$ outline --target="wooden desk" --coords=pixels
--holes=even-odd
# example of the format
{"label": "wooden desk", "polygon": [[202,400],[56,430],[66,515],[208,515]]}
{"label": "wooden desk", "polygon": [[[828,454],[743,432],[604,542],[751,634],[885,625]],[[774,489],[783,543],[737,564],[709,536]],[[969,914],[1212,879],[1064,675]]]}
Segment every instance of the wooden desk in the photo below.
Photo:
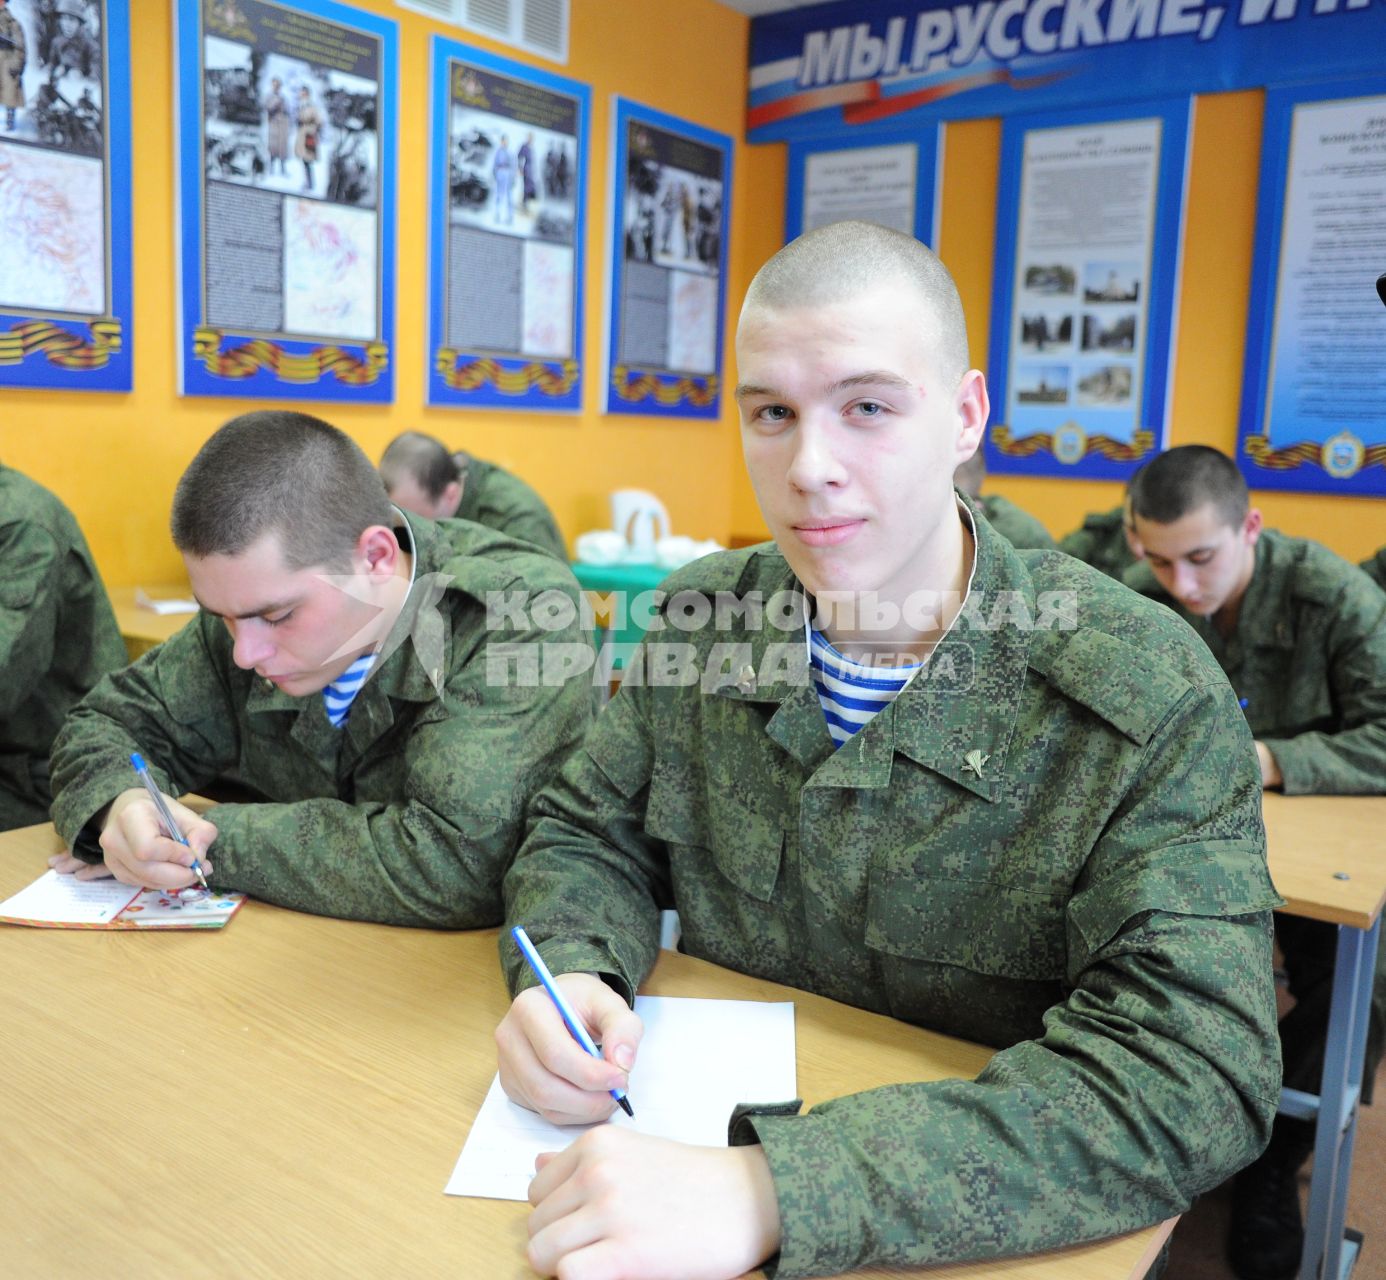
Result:
{"label": "wooden desk", "polygon": [[1289,913],[1338,925],[1338,944],[1325,1063],[1318,1096],[1283,1090],[1281,1112],[1303,1118],[1336,1117],[1338,1122],[1318,1124],[1300,1279],[1343,1280],[1351,1273],[1359,1250],[1358,1240],[1345,1237],[1345,1220],[1381,915],[1386,898],[1386,858],[1383,854],[1383,835],[1386,831],[1386,797],[1265,795],[1263,807],[1271,875]]}
{"label": "wooden desk", "polygon": [[[0,927],[0,1012],[4,1047],[0,1083],[0,1272],[25,1276],[399,1276],[533,1280],[523,1257],[527,1205],[448,1197],[442,1191],[495,1070],[494,1028],[509,1003],[497,966],[497,932],[445,933],[333,921],[251,902],[223,932],[150,935]],[[795,1001],[799,1087],[808,1104],[875,1084],[976,1073],[989,1054],[983,1049],[672,953],[664,953],[646,989],[652,993]],[[1109,1280],[1142,1276],[1172,1223],[1129,1236],[1028,1259],[907,1272],[859,1271],[860,1278],[926,1274],[933,1280]],[[0,834],[0,898],[36,878],[59,843],[49,827]]]}
{"label": "wooden desk", "polygon": [[[131,661],[170,637],[196,615],[187,613],[161,615],[135,604],[136,586],[110,588],[108,592],[122,637]],[[185,584],[145,588],[154,598],[178,596],[188,597],[191,589]]]}

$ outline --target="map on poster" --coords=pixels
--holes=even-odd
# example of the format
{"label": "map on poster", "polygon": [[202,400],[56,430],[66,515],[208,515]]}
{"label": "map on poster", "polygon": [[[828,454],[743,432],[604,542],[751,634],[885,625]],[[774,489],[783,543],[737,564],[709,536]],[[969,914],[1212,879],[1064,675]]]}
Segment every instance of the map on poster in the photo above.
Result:
{"label": "map on poster", "polygon": [[0,307],[13,307],[27,314],[44,311],[68,314],[99,315],[105,312],[105,195],[101,162],[36,147],[0,147],[0,245],[4,245],[5,269],[0,275]]}
{"label": "map on poster", "polygon": [[[351,398],[382,398],[389,393],[383,358],[376,366],[342,352],[336,343],[362,344],[383,352],[387,341],[386,233],[382,200],[384,81],[392,53],[378,20],[323,0],[301,0],[296,6],[255,0],[180,0],[180,19],[193,22],[200,79],[182,92],[198,92],[195,135],[183,137],[183,174],[201,199],[184,207],[184,391],[207,394],[266,395],[268,383],[290,382],[316,397],[342,394],[343,371],[352,374]],[[187,240],[191,235],[196,256],[189,261]]]}
{"label": "map on poster", "polygon": [[118,101],[114,119],[108,118],[112,82],[123,87],[128,81],[126,0],[8,0],[0,6],[0,383],[101,390],[129,389],[129,361],[121,356],[123,327],[128,327],[129,276],[128,94]]}
{"label": "map on poster", "polygon": [[622,101],[618,108],[618,184],[613,307],[607,411],[715,414],[721,346],[721,301],[724,289],[726,211],[730,143],[720,135]]}

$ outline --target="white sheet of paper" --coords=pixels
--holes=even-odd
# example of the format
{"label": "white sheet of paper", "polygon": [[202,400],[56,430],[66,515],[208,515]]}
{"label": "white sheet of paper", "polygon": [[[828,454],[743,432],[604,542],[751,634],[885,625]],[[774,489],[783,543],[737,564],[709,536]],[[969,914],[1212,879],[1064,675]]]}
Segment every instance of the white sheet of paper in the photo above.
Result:
{"label": "white sheet of paper", "polygon": [[151,597],[141,588],[136,588],[135,599],[138,607],[151,611],[158,615],[168,615],[199,612],[199,606],[196,599],[172,597]]}
{"label": "white sheet of paper", "polygon": [[36,881],[0,904],[0,917],[68,924],[101,924],[109,922],[141,893],[141,889],[110,879],[83,881],[70,874],[64,875],[50,869]]}
{"label": "white sheet of paper", "polygon": [[[618,1110],[608,1123],[696,1145],[726,1147],[729,1118],[736,1104],[781,1102],[797,1097],[793,1004],[760,1002],[638,996],[635,1007],[646,1026],[627,1094],[636,1115],[634,1121]],[[445,1189],[447,1194],[524,1201],[539,1153],[563,1149],[591,1126],[555,1126],[508,1100],[495,1077]]]}

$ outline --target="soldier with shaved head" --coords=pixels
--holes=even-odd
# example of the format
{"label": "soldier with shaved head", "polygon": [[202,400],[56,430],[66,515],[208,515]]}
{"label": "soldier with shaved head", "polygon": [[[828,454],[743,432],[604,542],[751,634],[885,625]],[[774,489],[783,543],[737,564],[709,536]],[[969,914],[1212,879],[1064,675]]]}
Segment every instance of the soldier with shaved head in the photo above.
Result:
{"label": "soldier with shaved head", "polygon": [[829,1274],[868,1264],[917,1265],[1027,1253],[1128,1231],[1174,1215],[1262,1149],[1279,1094],[1269,912],[1278,901],[1266,871],[1256,756],[1228,683],[1198,639],[1167,612],[1063,554],[1012,548],[953,487],[954,472],[978,448],[989,410],[984,374],[970,366],[959,295],[939,259],[911,237],[854,221],[815,230],[780,251],[753,281],[736,337],[743,455],[774,542],[700,559],[664,584],[674,601],[706,601],[706,627],[652,627],[618,695],[530,810],[526,841],[504,883],[508,921],[525,926],[603,1051],[599,1060],[584,1054],[510,946],[502,954],[515,999],[497,1033],[501,1081],[513,1100],[563,1124],[602,1120],[639,1056],[642,1027],[629,1002],[655,959],[661,906],[678,908],[687,953],[997,1049],[979,1077],[852,1092],[800,1114],[797,1100],[751,1098],[729,1118],[728,1149],[693,1148],[602,1125],[540,1161],[531,1189],[529,1261],[542,1275],[732,1277],[767,1262],[783,1277]]}

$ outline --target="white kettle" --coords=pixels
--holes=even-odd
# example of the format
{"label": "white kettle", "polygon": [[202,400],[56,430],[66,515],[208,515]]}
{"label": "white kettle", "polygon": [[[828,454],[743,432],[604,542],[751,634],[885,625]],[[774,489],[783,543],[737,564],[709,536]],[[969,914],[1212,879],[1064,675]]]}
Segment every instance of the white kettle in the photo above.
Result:
{"label": "white kettle", "polygon": [[670,533],[669,516],[661,501],[651,493],[636,489],[622,489],[610,494],[612,529],[624,538],[628,546],[627,559],[634,563],[652,563],[655,559],[656,543]]}

